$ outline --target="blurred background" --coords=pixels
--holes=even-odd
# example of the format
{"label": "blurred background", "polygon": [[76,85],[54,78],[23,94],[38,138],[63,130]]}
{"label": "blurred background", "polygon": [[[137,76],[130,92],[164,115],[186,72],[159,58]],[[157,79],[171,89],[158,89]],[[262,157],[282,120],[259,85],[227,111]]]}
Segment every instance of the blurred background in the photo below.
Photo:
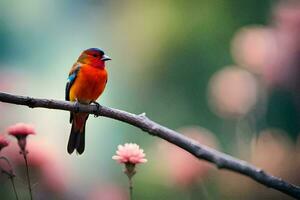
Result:
{"label": "blurred background", "polygon": [[[101,47],[113,60],[108,64],[109,80],[105,91],[98,103],[138,114],[145,112],[151,119],[208,145],[252,163],[295,184],[300,184],[300,176],[298,172],[300,165],[300,146],[298,136],[300,132],[300,1],[248,0],[233,0],[157,1],[118,1],[88,0],[84,1],[34,0],[25,1],[1,0],[0,8],[0,91],[42,98],[64,99],[65,86],[70,68],[83,50],[92,47]],[[233,172],[216,170],[214,166],[202,161],[198,161],[183,151],[128,125],[111,119],[90,117],[87,124],[86,150],[82,156],[68,155],[66,149],[70,128],[68,112],[43,109],[30,109],[26,107],[0,103],[0,130],[4,135],[7,127],[18,122],[32,123],[36,127],[37,135],[28,137],[28,146],[34,196],[38,199],[92,199],[128,200],[127,177],[122,173],[123,167],[111,159],[119,143],[132,142],[139,144],[146,152],[148,163],[138,166],[138,171],[134,178],[134,199],[209,199],[292,199]],[[22,199],[28,199],[23,163],[20,158],[14,138],[10,138],[11,145],[0,152],[13,162],[17,174],[16,183],[18,192]],[[14,199],[10,183],[5,175],[0,175],[0,199]]]}

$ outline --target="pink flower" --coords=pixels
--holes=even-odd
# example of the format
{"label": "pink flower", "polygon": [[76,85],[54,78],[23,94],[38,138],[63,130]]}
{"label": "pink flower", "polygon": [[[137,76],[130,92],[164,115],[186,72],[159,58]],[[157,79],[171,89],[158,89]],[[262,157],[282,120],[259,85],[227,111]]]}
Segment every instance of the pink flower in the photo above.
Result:
{"label": "pink flower", "polygon": [[128,164],[136,164],[143,163],[147,162],[147,159],[145,159],[145,154],[143,151],[143,149],[140,149],[139,145],[132,143],[126,143],[126,144],[118,146],[118,150],[116,152],[117,155],[115,155],[111,158],[121,163]]}
{"label": "pink flower", "polygon": [[132,186],[131,179],[135,174],[136,173],[135,169],[135,165],[138,164],[147,162],[147,159],[145,159],[145,154],[143,151],[143,149],[140,149],[139,145],[132,143],[126,143],[126,144],[118,146],[118,150],[116,152],[117,155],[115,155],[111,158],[117,161],[121,164],[125,164],[125,167],[124,172],[128,177],[130,181],[131,188]]}
{"label": "pink flower", "polygon": [[4,148],[9,145],[9,143],[4,136],[0,135],[0,151]]}
{"label": "pink flower", "polygon": [[32,135],[35,134],[35,130],[33,126],[29,124],[21,123],[17,123],[17,124],[10,126],[7,130],[8,134],[13,136],[17,138],[19,146],[22,152],[24,153],[26,148],[26,138],[28,135]]}
{"label": "pink flower", "polygon": [[25,137],[32,134],[35,134],[35,131],[33,126],[29,124],[21,123],[17,123],[17,124],[10,126],[7,130],[9,134],[18,138],[19,137]]}

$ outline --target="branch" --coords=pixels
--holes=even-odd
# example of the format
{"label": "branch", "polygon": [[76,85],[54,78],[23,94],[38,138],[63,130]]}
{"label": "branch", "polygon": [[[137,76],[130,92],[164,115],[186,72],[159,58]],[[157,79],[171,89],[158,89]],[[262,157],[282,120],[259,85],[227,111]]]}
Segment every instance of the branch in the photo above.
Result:
{"label": "branch", "polygon": [[147,118],[145,114],[138,115],[123,111],[103,106],[77,104],[66,101],[43,99],[34,98],[9,94],[0,92],[0,102],[4,102],[9,103],[28,106],[31,108],[39,107],[53,109],[63,110],[77,112],[83,112],[110,118],[130,124],[143,130],[151,135],[159,137],[187,151],[196,157],[212,163],[220,169],[225,169],[242,174],[266,186],[282,192],[297,199],[300,199],[300,187],[289,183],[277,177],[271,175],[245,161],[238,159],[201,144],[175,131],[165,127]]}

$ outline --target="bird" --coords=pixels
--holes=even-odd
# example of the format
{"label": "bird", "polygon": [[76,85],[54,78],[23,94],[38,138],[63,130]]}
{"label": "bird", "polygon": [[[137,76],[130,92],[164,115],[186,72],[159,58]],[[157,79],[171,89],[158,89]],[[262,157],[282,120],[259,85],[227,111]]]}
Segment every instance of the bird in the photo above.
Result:
{"label": "bird", "polygon": [[[95,103],[98,107],[99,105],[96,101],[103,92],[105,88],[108,78],[108,74],[106,68],[106,62],[112,59],[105,54],[103,50],[98,48],[90,48],[83,51],[77,60],[73,65],[69,73],[66,86],[65,93],[65,100],[73,102],[78,105],[78,103],[83,104],[88,104]],[[69,121],[72,125],[67,147],[67,151],[70,155],[76,150],[77,154],[82,154],[85,149],[85,132],[86,122],[88,118],[89,114],[85,113],[74,112],[70,112],[70,119]]]}

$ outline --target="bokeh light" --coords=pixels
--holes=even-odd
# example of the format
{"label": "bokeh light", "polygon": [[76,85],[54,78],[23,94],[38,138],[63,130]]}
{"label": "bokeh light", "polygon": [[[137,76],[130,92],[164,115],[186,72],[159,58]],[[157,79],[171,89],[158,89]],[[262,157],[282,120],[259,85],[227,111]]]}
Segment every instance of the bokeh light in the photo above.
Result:
{"label": "bokeh light", "polygon": [[265,68],[271,64],[272,64],[274,58],[278,51],[278,46],[274,31],[270,28],[261,26],[255,26],[253,25],[248,27],[244,27],[236,33],[233,39],[232,44],[232,54],[234,59],[238,65],[244,67],[253,73],[262,74],[265,72]]}
{"label": "bokeh light", "polygon": [[209,91],[208,100],[211,104],[211,108],[220,116],[225,117],[239,117],[247,114],[250,110],[256,103],[258,90],[256,81],[253,75],[246,71],[242,69],[235,67],[226,67],[213,75],[210,81],[209,87]]}

